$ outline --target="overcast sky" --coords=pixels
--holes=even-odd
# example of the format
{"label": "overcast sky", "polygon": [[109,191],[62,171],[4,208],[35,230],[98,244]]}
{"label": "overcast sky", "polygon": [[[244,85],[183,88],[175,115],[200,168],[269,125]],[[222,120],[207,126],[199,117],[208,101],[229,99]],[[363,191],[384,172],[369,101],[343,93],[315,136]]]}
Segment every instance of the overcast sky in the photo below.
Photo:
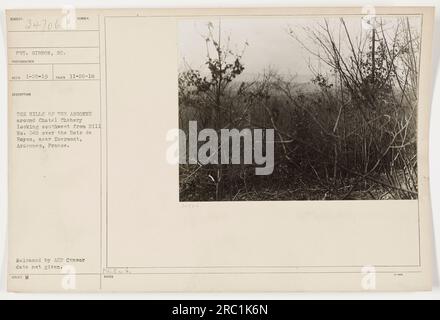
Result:
{"label": "overcast sky", "polygon": [[[222,17],[221,22],[222,39],[223,43],[230,37],[230,49],[240,52],[246,42],[250,44],[246,48],[242,61],[245,67],[242,78],[251,77],[262,72],[270,66],[281,74],[299,74],[299,80],[306,81],[312,77],[308,64],[309,58],[314,67],[318,66],[317,60],[303,49],[298,42],[289,35],[288,29],[291,28],[304,39],[305,35],[302,28],[316,28],[317,24],[325,21],[322,17],[256,18]],[[193,68],[202,68],[206,59],[206,44],[204,39],[208,32],[208,22],[213,23],[217,38],[220,18],[179,20],[179,69],[184,68],[183,59]],[[369,31],[362,28],[361,16],[343,17],[354,40]],[[330,17],[328,20],[336,38],[340,31],[339,17]],[[396,18],[387,18],[386,26],[390,29],[394,28]],[[412,18],[412,24],[420,25],[420,18]]]}

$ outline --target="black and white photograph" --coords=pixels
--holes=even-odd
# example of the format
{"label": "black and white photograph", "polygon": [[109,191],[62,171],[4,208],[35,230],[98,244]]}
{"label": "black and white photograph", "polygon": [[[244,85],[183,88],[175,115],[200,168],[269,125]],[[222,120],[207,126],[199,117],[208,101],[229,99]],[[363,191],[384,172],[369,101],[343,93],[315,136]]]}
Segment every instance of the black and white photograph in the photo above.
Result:
{"label": "black and white photograph", "polygon": [[419,68],[422,17],[415,15],[329,15],[325,16],[259,17],[208,17],[179,20],[178,25],[178,54],[179,126],[180,132],[179,185],[180,201],[343,200],[397,200],[418,198],[417,153],[417,125]]}

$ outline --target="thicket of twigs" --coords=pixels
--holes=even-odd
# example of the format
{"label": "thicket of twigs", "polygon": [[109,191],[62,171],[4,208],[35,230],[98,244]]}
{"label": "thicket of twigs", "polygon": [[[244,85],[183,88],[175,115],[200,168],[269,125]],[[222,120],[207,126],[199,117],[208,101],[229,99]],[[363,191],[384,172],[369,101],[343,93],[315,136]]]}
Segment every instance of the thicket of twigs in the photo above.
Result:
{"label": "thicket of twigs", "polygon": [[214,37],[214,25],[208,24],[206,67],[209,73],[189,68],[179,73],[179,119],[181,128],[187,130],[188,120],[197,120],[199,128],[273,128],[275,132],[275,168],[272,175],[256,177],[253,165],[180,165],[180,201],[363,199],[417,199],[417,155],[416,142],[419,35],[406,18],[396,18],[390,31],[383,22],[378,21],[375,28],[364,32],[363,36],[354,38],[343,19],[339,20],[337,37],[325,19],[314,28],[304,29],[300,36],[292,28],[288,31],[292,39],[325,67],[325,72],[310,66],[314,75],[309,84],[297,83],[294,77],[279,76],[276,71],[268,70],[251,81],[239,81],[235,79],[245,70],[245,59],[242,52],[233,52],[229,47],[229,39],[223,40],[219,29]]}

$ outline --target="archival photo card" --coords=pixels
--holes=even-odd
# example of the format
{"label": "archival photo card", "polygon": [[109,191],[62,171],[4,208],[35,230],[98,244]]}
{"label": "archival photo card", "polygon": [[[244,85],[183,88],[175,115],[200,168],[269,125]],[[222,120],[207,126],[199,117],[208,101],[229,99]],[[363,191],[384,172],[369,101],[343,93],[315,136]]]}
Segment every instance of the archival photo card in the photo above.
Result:
{"label": "archival photo card", "polygon": [[433,7],[369,7],[344,8],[117,9],[97,9],[7,10],[6,15],[8,52],[9,192],[8,290],[15,292],[266,292],[299,291],[413,291],[432,289],[432,229],[429,191],[428,142],[431,95]]}

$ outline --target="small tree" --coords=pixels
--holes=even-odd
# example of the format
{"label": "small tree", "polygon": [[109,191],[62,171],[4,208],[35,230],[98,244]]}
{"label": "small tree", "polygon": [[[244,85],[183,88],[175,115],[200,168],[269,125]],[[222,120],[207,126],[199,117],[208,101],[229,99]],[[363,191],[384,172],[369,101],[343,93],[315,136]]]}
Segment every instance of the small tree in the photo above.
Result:
{"label": "small tree", "polygon": [[[205,62],[206,70],[199,70],[189,67],[179,75],[179,95],[180,103],[184,102],[197,110],[198,117],[204,120],[203,126],[212,128],[218,130],[227,127],[231,124],[231,115],[233,111],[231,97],[226,97],[231,94],[228,90],[231,83],[234,79],[244,71],[244,67],[241,61],[247,43],[244,44],[242,52],[235,52],[230,49],[230,37],[224,44],[222,41],[221,22],[219,20],[218,27],[218,33],[216,37],[215,32],[215,28],[213,23],[209,22],[207,26],[208,32],[204,39],[206,43],[206,60]],[[210,180],[213,180],[216,186],[216,200],[221,200],[223,196],[223,168],[220,163],[216,168],[215,178],[209,172]],[[221,146],[217,152],[221,154]]]}

